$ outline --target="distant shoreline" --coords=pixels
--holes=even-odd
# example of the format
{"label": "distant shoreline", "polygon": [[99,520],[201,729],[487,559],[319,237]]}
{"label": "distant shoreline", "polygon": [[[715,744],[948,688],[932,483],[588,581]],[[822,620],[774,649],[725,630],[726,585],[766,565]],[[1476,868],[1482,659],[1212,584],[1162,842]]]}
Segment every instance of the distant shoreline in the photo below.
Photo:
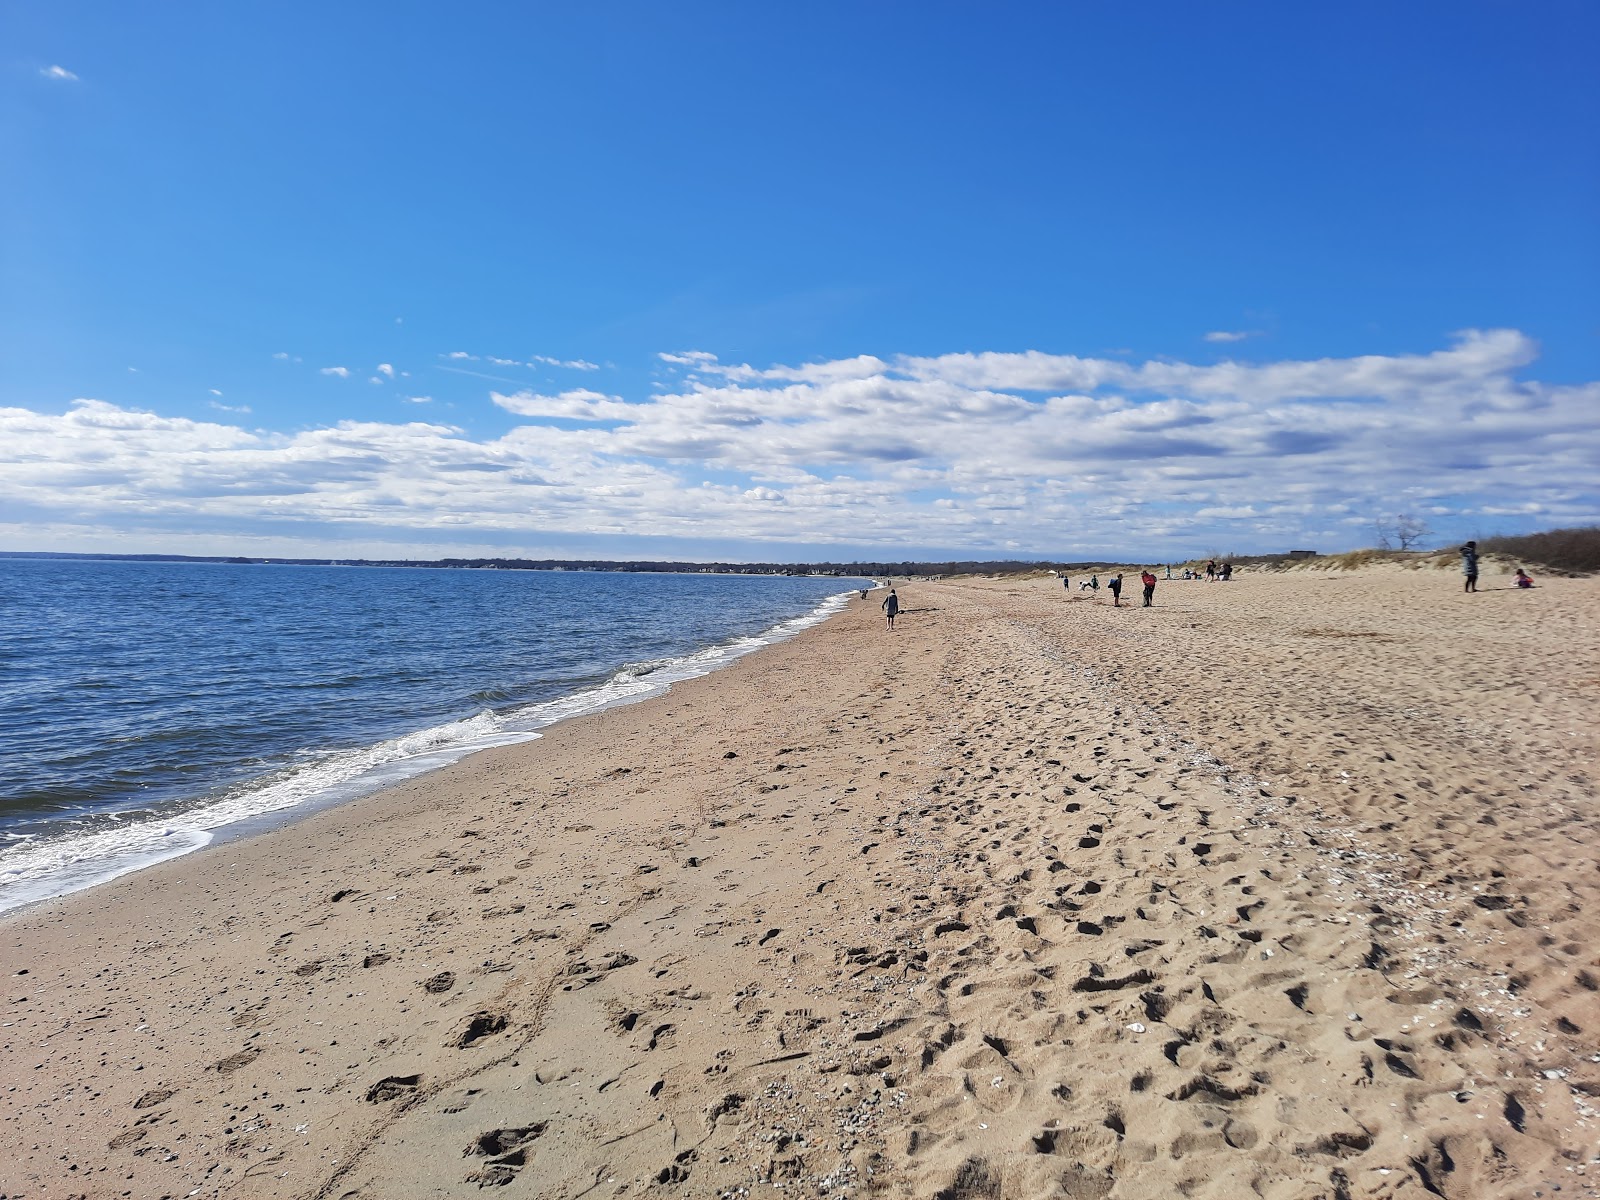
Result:
{"label": "distant shoreline", "polygon": [[[1034,571],[1078,573],[1126,568],[1132,559],[1064,563],[1055,559],[1005,559],[945,561],[790,562],[686,562],[667,559],[490,558],[282,558],[232,554],[95,554],[42,550],[0,550],[0,558],[85,562],[217,563],[227,566],[338,567],[406,567],[436,570],[497,571],[576,571],[687,575],[820,575],[841,578],[923,577],[943,575],[1014,575]],[[1256,565],[1317,559],[1322,556],[1298,551],[1286,554],[1242,555],[1232,559],[1235,565]],[[1172,560],[1173,567],[1197,560]]]}
{"label": "distant shoreline", "polygon": [[941,562],[899,561],[788,563],[691,562],[668,560],[607,560],[492,558],[445,558],[433,560],[340,558],[336,557],[295,558],[274,556],[85,553],[59,552],[0,551],[0,558],[65,561],[102,561],[346,567],[389,567],[394,568],[717,574],[857,577],[993,573],[1051,570],[1087,571],[1108,569],[1118,564],[1107,562],[1062,563],[1051,560],[1012,560]]}

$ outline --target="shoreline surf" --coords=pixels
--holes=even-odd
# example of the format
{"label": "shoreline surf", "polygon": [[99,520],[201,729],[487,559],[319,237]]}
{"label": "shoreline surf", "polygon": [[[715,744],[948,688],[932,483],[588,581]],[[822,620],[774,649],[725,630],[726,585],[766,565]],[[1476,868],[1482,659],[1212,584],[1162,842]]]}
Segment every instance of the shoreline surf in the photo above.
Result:
{"label": "shoreline surf", "polygon": [[95,815],[96,828],[43,836],[7,834],[8,844],[0,847],[0,920],[41,902],[70,895],[138,871],[368,795],[441,768],[479,751],[534,740],[554,724],[660,695],[677,682],[706,675],[757,650],[786,640],[839,612],[858,588],[850,588],[825,598],[808,611],[777,622],[754,635],[736,635],[685,654],[622,664],[603,682],[544,700],[496,709],[485,707],[473,715],[355,748],[308,750],[263,774],[152,808]]}

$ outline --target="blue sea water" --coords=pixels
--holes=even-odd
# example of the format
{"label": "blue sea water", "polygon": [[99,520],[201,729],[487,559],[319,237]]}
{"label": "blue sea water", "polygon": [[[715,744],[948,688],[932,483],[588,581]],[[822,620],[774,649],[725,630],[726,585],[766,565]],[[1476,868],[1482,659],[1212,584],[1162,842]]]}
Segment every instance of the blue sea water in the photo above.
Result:
{"label": "blue sea water", "polygon": [[557,720],[659,692],[823,619],[860,580],[806,577],[295,566],[0,558],[0,910],[78,889],[204,846],[221,829],[271,813],[366,793],[488,746],[526,740]]}

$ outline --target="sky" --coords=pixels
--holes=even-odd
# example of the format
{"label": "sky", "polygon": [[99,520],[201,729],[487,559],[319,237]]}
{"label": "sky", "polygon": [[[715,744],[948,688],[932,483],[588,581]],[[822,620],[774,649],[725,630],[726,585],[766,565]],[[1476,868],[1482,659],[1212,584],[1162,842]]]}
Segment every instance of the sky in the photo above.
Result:
{"label": "sky", "polygon": [[1376,524],[1404,512],[1427,522],[1433,542],[1600,522],[1600,8],[1586,0],[1192,4],[717,3],[95,3],[0,0],[0,508],[0,550],[413,558],[464,556],[772,560],[1031,557],[1136,561],[1373,546]]}

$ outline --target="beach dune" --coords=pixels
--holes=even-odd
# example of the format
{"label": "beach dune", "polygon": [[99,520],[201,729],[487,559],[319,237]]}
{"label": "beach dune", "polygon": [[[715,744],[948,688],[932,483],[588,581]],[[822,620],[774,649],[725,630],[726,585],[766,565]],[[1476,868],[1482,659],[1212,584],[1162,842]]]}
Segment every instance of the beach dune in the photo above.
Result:
{"label": "beach dune", "polygon": [[1472,596],[1448,572],[1381,568],[1237,575],[1229,585],[1161,581],[1154,608],[1115,607],[1042,578],[903,584],[903,616],[888,633],[875,593],[819,627],[649,701],[554,726],[540,741],[485,752],[403,786],[11,915],[0,926],[6,992],[0,1043],[0,1197],[445,1197],[504,1187],[506,1196],[1262,1197],[1593,1196],[1600,1160],[1600,977],[1595,813],[1600,581],[1555,579],[1520,594],[1490,575]]}

